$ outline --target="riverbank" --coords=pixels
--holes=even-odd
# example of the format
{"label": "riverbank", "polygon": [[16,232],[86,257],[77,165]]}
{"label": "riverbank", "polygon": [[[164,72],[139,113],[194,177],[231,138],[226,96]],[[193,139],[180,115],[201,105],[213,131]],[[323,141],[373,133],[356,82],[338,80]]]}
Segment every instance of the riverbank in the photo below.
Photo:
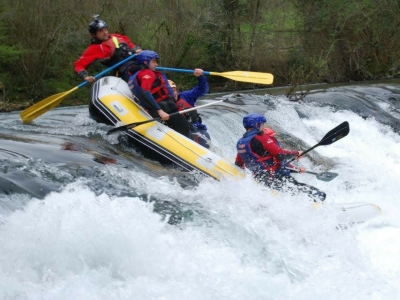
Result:
{"label": "riverbank", "polygon": [[[9,101],[0,101],[0,112],[6,113],[9,112],[18,111],[23,110],[31,106],[36,103],[40,102],[41,101],[33,102],[24,101],[22,102],[12,103]],[[87,99],[81,101],[77,100],[71,101],[64,101],[66,102],[59,106],[62,106],[66,107],[68,106],[72,106],[87,105]]]}
{"label": "riverbank", "polygon": [[0,112],[10,112],[15,111],[22,110],[30,106],[30,104],[18,103],[10,103],[7,101],[0,101]]}
{"label": "riverbank", "polygon": [[[216,86],[210,86],[210,91],[209,95],[224,94],[246,92],[246,93],[251,92],[256,94],[285,95],[289,100],[294,101],[302,100],[301,98],[312,92],[329,89],[341,86],[352,85],[356,84],[359,85],[366,85],[388,83],[388,84],[395,83],[400,83],[400,78],[392,78],[388,79],[376,80],[369,81],[337,83],[329,84],[323,83],[299,85],[295,86],[282,86],[270,87],[255,89],[236,90],[230,89],[226,89]],[[38,102],[27,101],[15,102],[10,102],[9,100],[3,101],[0,100],[0,112],[9,112],[23,110]],[[60,106],[65,106],[63,107],[86,105],[88,100],[85,98],[81,100],[76,99],[64,101]]]}

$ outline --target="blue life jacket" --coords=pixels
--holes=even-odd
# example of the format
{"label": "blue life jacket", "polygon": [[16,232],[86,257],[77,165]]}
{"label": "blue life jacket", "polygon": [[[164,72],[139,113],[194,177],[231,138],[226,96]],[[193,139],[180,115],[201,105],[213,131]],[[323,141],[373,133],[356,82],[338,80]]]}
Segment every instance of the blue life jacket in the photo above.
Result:
{"label": "blue life jacket", "polygon": [[242,138],[237,142],[237,150],[239,155],[244,162],[246,167],[256,175],[262,172],[269,171],[272,173],[276,170],[277,166],[277,161],[270,155],[263,157],[252,151],[250,145],[250,141],[259,133],[258,129],[254,128],[244,134]]}

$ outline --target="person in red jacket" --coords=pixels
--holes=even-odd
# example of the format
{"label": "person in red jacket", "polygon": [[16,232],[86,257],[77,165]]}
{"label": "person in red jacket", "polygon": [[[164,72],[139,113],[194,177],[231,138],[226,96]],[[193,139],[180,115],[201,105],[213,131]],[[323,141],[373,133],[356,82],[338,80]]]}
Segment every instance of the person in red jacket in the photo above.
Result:
{"label": "person in red jacket", "polygon": [[143,108],[146,109],[153,118],[159,117],[161,120],[165,121],[168,126],[183,135],[190,138],[190,124],[183,115],[178,113],[178,108],[174,100],[174,95],[172,89],[168,83],[167,77],[162,73],[155,69],[158,65],[157,60],[159,57],[156,52],[149,50],[144,50],[137,55],[137,63],[140,65],[142,69],[131,76],[128,81],[129,87],[134,95],[138,98]]}
{"label": "person in red jacket", "polygon": [[[106,66],[110,67],[135,53],[139,53],[141,51],[140,47],[133,44],[127,36],[120,34],[110,34],[108,31],[108,26],[104,21],[99,19],[99,15],[93,15],[94,20],[89,25],[89,32],[92,37],[91,43],[78,60],[74,61],[74,70],[80,78],[91,83],[95,81],[94,77],[89,75],[87,69],[92,63],[99,61]],[[118,68],[118,75],[127,82],[129,77],[137,68],[134,60],[130,60]]]}
{"label": "person in red jacket", "polygon": [[[299,182],[290,175],[291,171],[285,161],[295,158],[298,160],[302,157],[302,151],[290,150],[284,149],[280,147],[279,143],[275,137],[271,135],[271,131],[266,130],[269,134],[264,133],[266,118],[260,114],[248,114],[243,119],[243,124],[246,129],[246,133],[243,136],[237,143],[237,154],[235,164],[243,168],[245,167],[252,171],[254,178],[258,181],[275,190],[290,191],[292,195],[298,194],[304,192],[315,201],[324,201],[326,197],[325,193],[312,186]],[[307,170],[302,166],[297,172],[302,173]]]}

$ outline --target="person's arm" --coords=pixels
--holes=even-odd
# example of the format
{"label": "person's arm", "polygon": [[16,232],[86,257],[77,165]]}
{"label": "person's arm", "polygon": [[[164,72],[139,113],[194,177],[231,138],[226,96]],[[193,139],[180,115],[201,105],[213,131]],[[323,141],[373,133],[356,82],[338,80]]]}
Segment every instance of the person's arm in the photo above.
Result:
{"label": "person's arm", "polygon": [[[209,90],[208,82],[206,76],[202,75],[201,75],[197,77],[198,84],[192,89],[187,91],[184,91],[180,93],[180,98],[181,98],[190,104],[190,105],[195,106],[195,102],[201,97],[205,95]],[[201,70],[199,69],[194,69],[197,70]]]}
{"label": "person's arm", "polygon": [[165,121],[169,119],[169,114],[163,111],[159,105],[156,101],[151,93],[151,88],[156,78],[156,76],[154,72],[148,69],[145,69],[140,72],[137,76],[142,85],[140,85],[143,91],[142,97],[146,100],[147,104],[157,111],[158,114],[161,119]]}
{"label": "person's arm", "polygon": [[74,62],[74,70],[79,77],[92,83],[92,82],[96,81],[94,77],[89,75],[87,69],[89,66],[99,60],[106,59],[110,57],[111,53],[110,49],[106,47],[102,47],[104,51],[100,51],[98,44],[93,44],[88,47],[79,58],[79,59]]}
{"label": "person's arm", "polygon": [[149,91],[145,91],[142,96],[143,96],[146,101],[147,104],[152,107],[157,111],[157,113],[162,120],[167,121],[169,118],[169,114],[163,111],[152,95]]}
{"label": "person's arm", "polygon": [[306,172],[307,171],[305,167],[301,166],[300,167],[292,165],[293,164],[288,164],[283,166],[288,170],[290,170],[290,173],[296,173],[301,174]]}
{"label": "person's arm", "polygon": [[264,148],[268,153],[274,157],[277,157],[280,161],[284,160],[291,159],[294,157],[299,155],[300,153],[299,151],[291,150],[287,150],[280,147],[271,137],[267,136],[264,135],[261,141]]}
{"label": "person's arm", "polygon": [[238,153],[235,160],[235,165],[236,165],[243,169],[245,168],[245,164],[243,160],[242,159]]}

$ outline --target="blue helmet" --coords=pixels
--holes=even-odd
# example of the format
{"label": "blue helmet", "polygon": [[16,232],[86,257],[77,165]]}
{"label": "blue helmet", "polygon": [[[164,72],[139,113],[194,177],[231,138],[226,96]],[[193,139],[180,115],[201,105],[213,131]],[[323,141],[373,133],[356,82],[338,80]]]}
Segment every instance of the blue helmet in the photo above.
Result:
{"label": "blue helmet", "polygon": [[99,19],[99,15],[97,14],[95,15],[93,15],[93,20],[89,25],[89,33],[94,34],[96,34],[97,31],[106,27],[108,27],[106,23],[102,20]]}
{"label": "blue helmet", "polygon": [[266,122],[267,122],[266,118],[263,115],[255,113],[254,113],[246,115],[243,119],[243,126],[246,128],[253,128],[260,129],[261,125]]}
{"label": "blue helmet", "polygon": [[140,65],[144,64],[144,61],[149,61],[154,58],[157,59],[159,58],[158,54],[156,52],[149,50],[144,50],[137,54],[136,59],[139,65],[140,63]]}

